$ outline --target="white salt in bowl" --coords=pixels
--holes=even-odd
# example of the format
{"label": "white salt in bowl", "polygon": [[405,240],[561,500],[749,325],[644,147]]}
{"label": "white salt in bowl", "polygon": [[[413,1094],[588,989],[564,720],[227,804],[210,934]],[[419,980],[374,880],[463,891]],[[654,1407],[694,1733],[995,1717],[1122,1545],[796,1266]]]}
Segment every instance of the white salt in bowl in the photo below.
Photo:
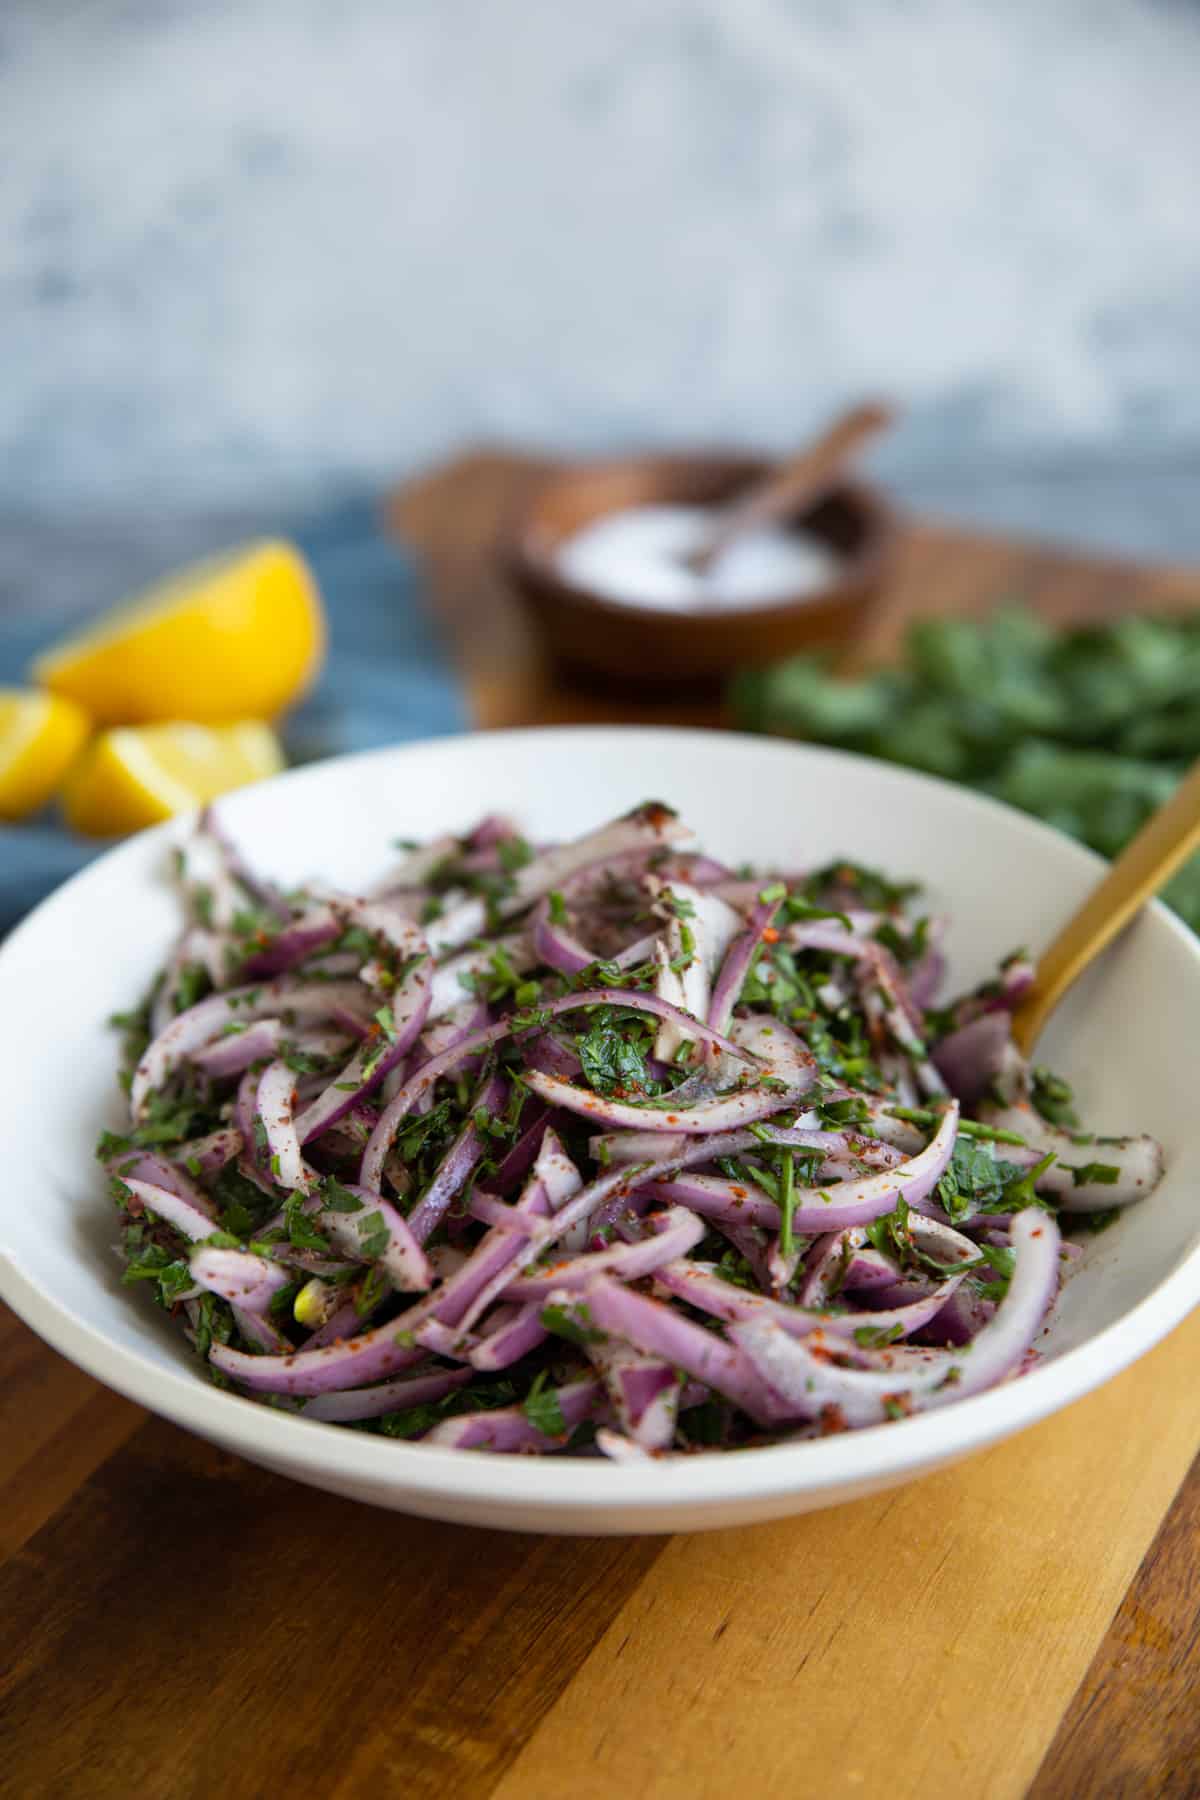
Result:
{"label": "white salt in bowl", "polygon": [[[1200,1029],[1200,943],[1157,904],[1077,987],[1051,1023],[1038,1054],[1074,1081],[1085,1120],[1102,1130],[1150,1130],[1166,1147],[1167,1175],[1154,1194],[1089,1243],[1042,1342],[1044,1364],[1019,1380],[931,1414],[812,1442],[631,1464],[448,1451],[358,1433],[274,1411],[208,1384],[177,1329],[136,1289],[124,1288],[111,1249],[115,1219],[92,1148],[100,1127],[120,1124],[109,1016],[141,994],[177,931],[177,900],[165,877],[166,852],[189,828],[184,821],[146,832],[113,850],[55,893],[0,947],[0,1137],[8,1173],[0,1203],[0,1294],[48,1343],[115,1390],[225,1448],[303,1482],[384,1507],[492,1527],[574,1533],[662,1532],[743,1523],[835,1504],[914,1478],[1043,1419],[1117,1373],[1169,1332],[1200,1299],[1200,1120],[1195,1103],[1194,1051]],[[1041,946],[1102,872],[1098,858],[1028,817],[936,780],[834,752],[708,732],[584,729],[479,734],[337,759],[241,791],[221,804],[223,820],[262,870],[289,883],[318,873],[346,887],[371,880],[389,864],[389,839],[463,828],[489,809],[515,815],[534,839],[573,836],[651,796],[672,802],[717,857],[796,867],[845,855],[926,882],[931,907],[949,912],[950,987],[977,982],[1015,945]]]}

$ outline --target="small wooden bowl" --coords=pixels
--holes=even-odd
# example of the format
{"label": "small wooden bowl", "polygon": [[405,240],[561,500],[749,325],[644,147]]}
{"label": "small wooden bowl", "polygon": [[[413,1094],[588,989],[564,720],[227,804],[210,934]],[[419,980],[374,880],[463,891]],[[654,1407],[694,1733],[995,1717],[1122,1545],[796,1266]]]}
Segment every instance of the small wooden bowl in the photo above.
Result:
{"label": "small wooden bowl", "polygon": [[537,490],[500,552],[503,568],[523,599],[550,652],[564,664],[651,685],[722,682],[735,667],[774,661],[796,650],[846,642],[878,592],[891,564],[897,536],[892,512],[876,490],[848,479],[803,517],[804,529],[838,553],[842,567],[839,576],[819,591],[750,608],[744,605],[683,615],[610,598],[565,578],[557,566],[558,547],[577,530],[608,512],[644,504],[719,504],[769,468],[767,460],[744,455],[714,453],[667,455],[564,466]]}

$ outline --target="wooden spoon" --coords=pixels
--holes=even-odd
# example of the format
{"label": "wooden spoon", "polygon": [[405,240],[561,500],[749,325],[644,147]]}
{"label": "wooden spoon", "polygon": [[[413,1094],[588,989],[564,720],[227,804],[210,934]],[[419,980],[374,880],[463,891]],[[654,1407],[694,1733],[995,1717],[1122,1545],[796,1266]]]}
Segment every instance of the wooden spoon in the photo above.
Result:
{"label": "wooden spoon", "polygon": [[1025,1056],[1030,1055],[1046,1019],[1082,972],[1200,845],[1200,763],[1199,759],[1168,802],[1156,811],[1127,846],[1105,876],[1039,959],[1032,988],[1013,1012],[1013,1036]]}
{"label": "wooden spoon", "polygon": [[892,423],[893,413],[886,405],[876,403],[861,406],[845,412],[812,443],[776,467],[720,510],[716,524],[705,541],[681,559],[697,575],[706,574],[716,559],[737,539],[755,529],[811,509],[840,479],[847,463],[863,449],[868,441]]}

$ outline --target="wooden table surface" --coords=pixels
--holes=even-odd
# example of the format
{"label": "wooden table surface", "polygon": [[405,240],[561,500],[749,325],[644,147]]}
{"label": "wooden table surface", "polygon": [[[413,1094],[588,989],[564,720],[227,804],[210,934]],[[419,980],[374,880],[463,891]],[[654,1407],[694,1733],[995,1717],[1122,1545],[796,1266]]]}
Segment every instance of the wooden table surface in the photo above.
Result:
{"label": "wooden table surface", "polygon": [[[20,1800],[43,1796],[383,1796],[571,1800],[612,1795],[683,1797],[887,1795],[889,1800],[1190,1796],[1200,1793],[1200,1403],[1195,1390],[1200,1314],[1109,1387],[1008,1443],[914,1485],[840,1509],[765,1526],[669,1539],[561,1540],[476,1532],[377,1512],[285,1482],[205,1445],[96,1386],[0,1308],[0,1794]],[[424,550],[481,724],[622,718],[718,723],[711,704],[645,706],[562,683],[540,665],[510,601],[487,571],[489,545],[538,467],[509,455],[466,458],[407,488],[392,508],[396,526]],[[918,609],[965,610],[1019,592],[1057,616],[1197,602],[1200,584],[1185,573],[1093,562],[1015,544],[926,528],[910,531],[895,588],[871,629],[878,648]]]}

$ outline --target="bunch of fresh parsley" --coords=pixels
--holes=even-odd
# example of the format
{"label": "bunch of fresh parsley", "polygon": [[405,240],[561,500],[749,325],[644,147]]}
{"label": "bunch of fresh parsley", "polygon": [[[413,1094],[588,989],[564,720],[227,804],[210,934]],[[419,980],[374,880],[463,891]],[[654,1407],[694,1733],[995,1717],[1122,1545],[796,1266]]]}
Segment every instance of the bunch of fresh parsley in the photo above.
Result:
{"label": "bunch of fresh parsley", "polygon": [[[911,625],[901,663],[856,680],[838,680],[819,657],[801,657],[736,676],[729,694],[734,723],[746,728],[828,743],[910,766],[978,787],[1049,822],[1112,858],[1167,796],[1200,749],[1200,613],[1173,618],[1127,616],[1107,624],[1054,628],[1023,607],[1005,604],[983,620],[925,619]],[[1195,858],[1170,883],[1163,896],[1194,929],[1200,930],[1200,858]]]}

